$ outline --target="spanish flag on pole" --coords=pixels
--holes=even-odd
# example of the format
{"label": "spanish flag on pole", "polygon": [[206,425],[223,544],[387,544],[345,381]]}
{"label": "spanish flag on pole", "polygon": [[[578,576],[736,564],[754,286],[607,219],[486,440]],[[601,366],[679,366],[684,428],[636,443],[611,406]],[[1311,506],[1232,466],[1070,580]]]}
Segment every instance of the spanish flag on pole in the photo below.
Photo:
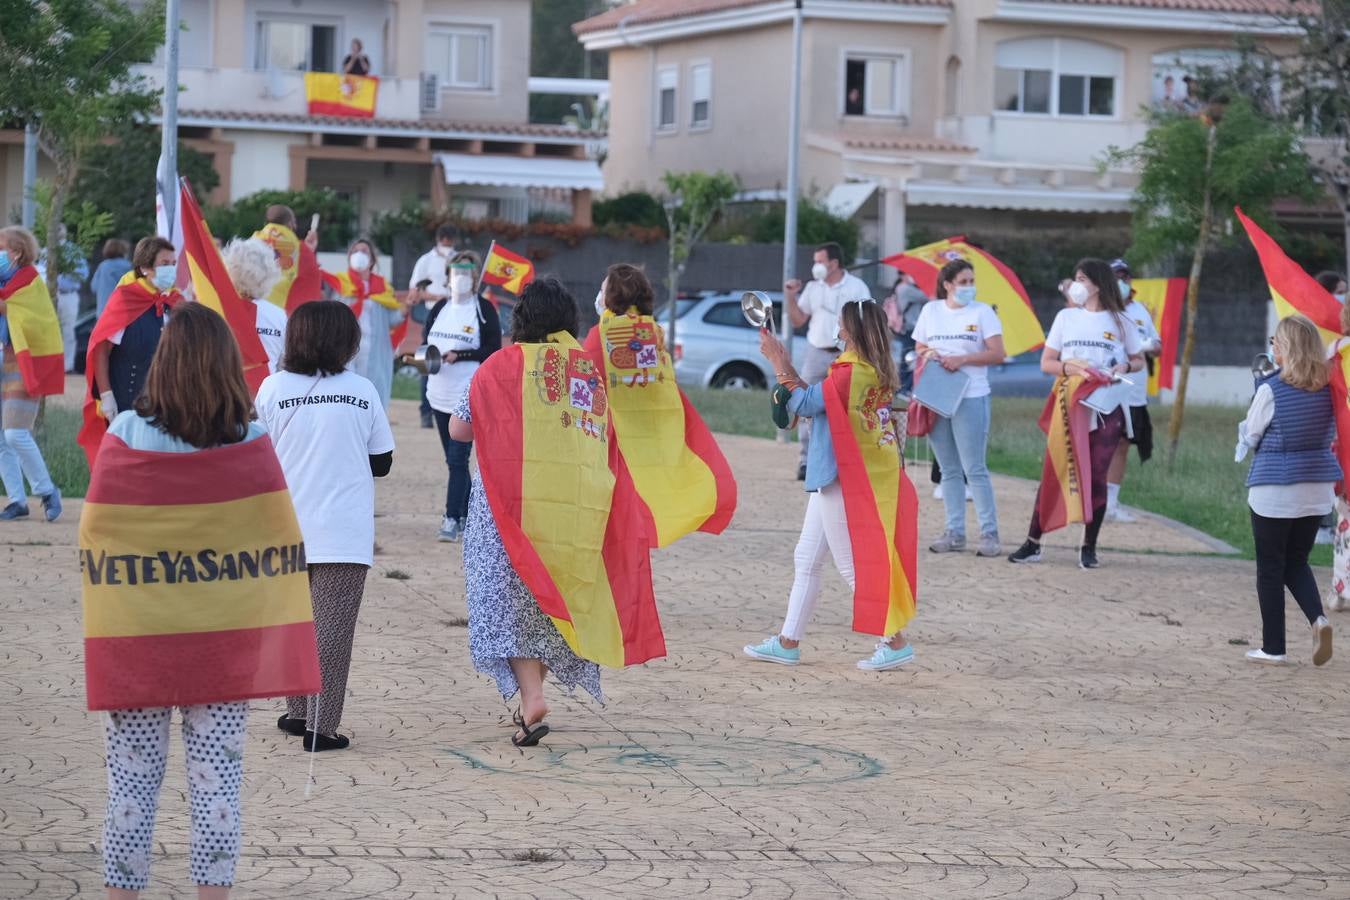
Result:
{"label": "spanish flag on pole", "polygon": [[5,317],[8,323],[10,339],[26,393],[33,397],[62,394],[64,390],[64,365],[63,342],[56,312],[49,292],[34,266],[25,266],[17,271],[0,291],[0,299],[6,303]]}
{"label": "spanish flag on pole", "polygon": [[252,236],[265,242],[272,248],[282,274],[267,299],[290,314],[301,304],[320,299],[322,292],[321,270],[314,252],[288,227],[274,223],[269,223]]}
{"label": "spanish flag on pole", "polygon": [[1056,378],[1038,424],[1048,437],[1042,476],[1036,500],[1042,531],[1050,532],[1073,523],[1091,521],[1094,501],[1092,494],[1089,437],[1093,414],[1081,401],[1104,383],[1102,379],[1076,375]]}
{"label": "spanish flag on pole", "polygon": [[1005,352],[1010,356],[1040,348],[1044,343],[1045,335],[1024,287],[1014,272],[991,254],[968,243],[963,236],[957,236],[883,258],[882,262],[912,276],[919,287],[930,297],[936,297],[938,273],[947,263],[957,259],[964,259],[972,263],[979,300],[993,307],[1002,324]]}
{"label": "spanish flag on pole", "polygon": [[239,296],[226,270],[222,259],[187,180],[180,179],[179,217],[183,232],[183,244],[179,252],[179,265],[188,267],[196,301],[212,309],[225,319],[239,344],[243,359],[245,379],[253,395],[269,373],[268,357],[256,332],[257,307]]}
{"label": "spanish flag on pole", "polygon": [[1295,262],[1288,257],[1274,240],[1239,208],[1235,208],[1235,212],[1253,244],[1265,274],[1278,317],[1283,318],[1297,313],[1308,317],[1321,331],[1326,344],[1341,337],[1339,320],[1341,305]]}
{"label": "spanish flag on pole", "polygon": [[916,614],[916,598],[918,501],[916,491],[903,469],[899,452],[898,436],[891,420],[891,395],[880,384],[874,369],[854,353],[846,350],[832,365],[823,389],[827,418],[835,451],[855,569],[853,630],[863,633],[888,637],[901,630]]}
{"label": "spanish flag on pole", "polygon": [[654,318],[638,314],[635,308],[620,316],[606,309],[585,347],[605,379],[618,446],[640,496],[653,547],[665,546],[694,531],[720,534],[731,521],[737,498],[736,484],[727,460],[704,422],[676,384],[673,367]]}
{"label": "spanish flag on pole", "polygon": [[318,72],[307,72],[304,77],[309,116],[322,116],[373,118],[375,114],[379,82],[378,77]]}
{"label": "spanish flag on pole", "polygon": [[1161,340],[1162,346],[1156,363],[1149,374],[1148,394],[1156,397],[1162,388],[1171,388],[1173,384],[1177,353],[1179,345],[1181,318],[1188,280],[1184,278],[1163,279],[1135,279],[1130,283],[1134,290],[1133,298],[1148,310]]}
{"label": "spanish flag on pole", "polygon": [[106,438],[96,460],[79,525],[79,553],[83,594],[85,661],[88,708],[99,710],[194,704],[316,693],[321,685],[302,537],[282,470],[268,437],[191,453],[157,453],[133,450],[114,434]]}
{"label": "spanish flag on pole", "polygon": [[534,279],[534,265],[530,260],[494,243],[490,245],[489,251],[484,261],[481,282],[499,286],[517,295]]}
{"label": "spanish flag on pole", "polygon": [[474,374],[469,395],[475,441],[486,496],[512,566],[577,655],[612,668],[636,664],[665,655],[665,644],[655,604],[647,538],[639,497],[614,443],[603,373],[570,334],[558,332],[545,343],[512,345],[492,355]]}

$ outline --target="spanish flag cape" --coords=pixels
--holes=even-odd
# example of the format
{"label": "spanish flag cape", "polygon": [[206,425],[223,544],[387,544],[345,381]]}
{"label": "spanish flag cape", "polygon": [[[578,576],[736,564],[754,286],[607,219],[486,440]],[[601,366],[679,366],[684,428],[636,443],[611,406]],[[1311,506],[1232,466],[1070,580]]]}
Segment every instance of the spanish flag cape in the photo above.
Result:
{"label": "spanish flag cape", "polygon": [[[323,271],[321,275],[323,282],[341,296],[354,299],[350,309],[359,320],[366,301],[371,300],[384,307],[393,310],[398,310],[401,306],[397,298],[381,275],[371,272],[365,284],[357,272],[350,270],[336,274]],[[400,345],[408,329],[410,317],[405,315],[403,321],[392,330],[390,336],[392,346],[396,348]]]}
{"label": "spanish flag cape", "polygon": [[286,311],[289,316],[296,308],[304,303],[320,299],[322,282],[321,273],[315,253],[288,227],[270,222],[252,236],[272,247],[282,274],[281,278],[266,299]]}
{"label": "spanish flag cape", "polygon": [[655,604],[647,540],[638,493],[617,449],[609,419],[607,393],[600,369],[569,333],[550,334],[547,343],[514,344],[490,356],[473,375],[469,396],[479,466],[487,498],[511,564],[572,649],[580,656],[611,668],[637,664],[665,655],[665,644]]}
{"label": "spanish flag cape", "polygon": [[134,269],[124,276],[112,294],[89,339],[85,371],[88,388],[82,410],[83,422],[76,441],[82,448],[92,471],[107,428],[107,422],[100,411],[99,392],[95,378],[95,363],[96,349],[110,340],[112,336],[123,330],[149,309],[155,307],[159,316],[184,299],[176,289],[161,293],[148,278],[137,278]]}
{"label": "spanish flag cape", "polygon": [[916,599],[918,498],[915,489],[902,468],[897,436],[891,420],[892,395],[882,387],[874,369],[852,351],[845,351],[834,361],[823,387],[826,412],[837,463],[855,569],[853,630],[866,634],[890,636],[901,630],[916,614]]}
{"label": "spanish flag cape", "polygon": [[5,301],[10,338],[26,393],[33,397],[62,394],[64,390],[64,358],[61,331],[50,293],[34,267],[30,265],[19,269],[0,291],[0,300]]}
{"label": "spanish flag cape", "polygon": [[269,438],[188,453],[136,451],[114,435],[107,437],[94,467],[79,526],[88,707],[97,710],[197,704],[316,693],[321,686],[302,536],[282,472]]}
{"label": "spanish flag cape", "polygon": [[1069,377],[1059,376],[1054,383],[1038,423],[1047,438],[1042,477],[1037,497],[1040,524],[1044,532],[1050,532],[1074,523],[1092,520],[1093,510],[1089,434],[1094,413],[1081,402],[1106,380],[1081,374]]}
{"label": "spanish flag cape", "polygon": [[592,329],[585,347],[605,379],[618,447],[638,491],[652,546],[662,547],[696,530],[718,535],[727,527],[735,510],[738,490],[729,465],[705,423],[676,384],[673,366],[662,345],[661,329],[651,316],[639,315],[634,307],[624,316],[605,311],[597,328]]}

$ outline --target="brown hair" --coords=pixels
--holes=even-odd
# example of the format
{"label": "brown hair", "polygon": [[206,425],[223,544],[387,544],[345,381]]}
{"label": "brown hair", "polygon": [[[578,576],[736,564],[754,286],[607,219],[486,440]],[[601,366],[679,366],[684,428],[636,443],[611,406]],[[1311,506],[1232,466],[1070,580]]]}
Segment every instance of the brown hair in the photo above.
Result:
{"label": "brown hair", "polygon": [[898,372],[890,353],[891,335],[882,306],[871,299],[860,302],[850,301],[845,303],[841,313],[841,322],[848,335],[848,347],[875,370],[881,386],[890,394],[894,394],[900,387]]}
{"label": "brown hair", "polygon": [[937,283],[936,298],[943,299],[947,298],[946,284],[954,281],[961,272],[968,270],[973,271],[973,265],[967,260],[963,258],[958,258],[950,261],[944,265],[939,274]]}
{"label": "brown hair", "polygon": [[126,258],[130,251],[129,245],[125,240],[114,238],[106,241],[103,247],[102,255],[104,259],[109,259]]}
{"label": "brown hair", "polygon": [[359,350],[361,334],[357,319],[345,302],[334,300],[308,302],[297,308],[287,323],[282,368],[286,371],[298,374],[331,376],[342,372]]}
{"label": "brown hair", "polygon": [[1307,391],[1318,391],[1328,383],[1329,373],[1320,332],[1311,320],[1301,315],[1293,315],[1280,321],[1275,331],[1274,340],[1282,358],[1280,378],[1291,386]]}
{"label": "brown hair", "polygon": [[135,400],[134,409],[165,433],[203,449],[242,441],[246,437],[249,423],[253,416],[253,405],[245,380],[239,347],[225,320],[211,309],[195,302],[178,305],[166,324],[148,372],[143,393]]}
{"label": "brown hair", "polygon": [[617,314],[625,314],[630,307],[636,307],[638,315],[651,315],[654,307],[654,291],[642,267],[621,263],[612,265],[608,268],[604,279],[605,287],[604,302],[607,308]]}
{"label": "brown hair", "polygon": [[161,251],[175,252],[174,244],[162,237],[156,236],[147,236],[137,243],[133,254],[132,261],[137,278],[148,275],[155,267],[155,259]]}
{"label": "brown hair", "polygon": [[31,232],[18,226],[8,226],[0,230],[0,239],[8,245],[13,263],[16,269],[33,264],[39,256],[39,248],[35,237]]}
{"label": "brown hair", "polygon": [[294,230],[297,226],[297,221],[295,213],[289,206],[281,204],[275,204],[268,207],[265,212],[265,219],[267,223],[285,226]]}

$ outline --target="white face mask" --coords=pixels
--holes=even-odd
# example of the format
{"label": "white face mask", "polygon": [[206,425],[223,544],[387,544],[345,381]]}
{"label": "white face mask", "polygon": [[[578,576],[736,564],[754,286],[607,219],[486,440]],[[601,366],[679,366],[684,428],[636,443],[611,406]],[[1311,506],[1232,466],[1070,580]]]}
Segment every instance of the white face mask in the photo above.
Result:
{"label": "white face mask", "polygon": [[602,315],[606,308],[603,290],[597,292],[595,299],[595,310],[598,315]]}
{"label": "white face mask", "polygon": [[473,289],[473,279],[471,275],[465,274],[453,274],[450,280],[450,287],[453,294],[457,296],[463,296],[471,293]]}
{"label": "white face mask", "polygon": [[1337,302],[1343,305],[1346,303],[1347,297],[1347,293],[1341,292],[1333,295]]}
{"label": "white face mask", "polygon": [[370,268],[371,262],[371,258],[369,254],[363,251],[356,251],[349,255],[349,264],[352,269],[358,271],[364,271]]}
{"label": "white face mask", "polygon": [[438,255],[444,258],[447,258],[453,254],[454,250],[452,246],[437,245],[435,251]]}
{"label": "white face mask", "polygon": [[1089,291],[1086,285],[1081,282],[1076,281],[1070,284],[1067,292],[1070,302],[1077,307],[1081,307],[1085,305],[1089,298]]}
{"label": "white face mask", "polygon": [[828,274],[828,268],[825,264],[816,262],[818,263],[813,264],[811,272],[813,279],[817,281],[824,281]]}

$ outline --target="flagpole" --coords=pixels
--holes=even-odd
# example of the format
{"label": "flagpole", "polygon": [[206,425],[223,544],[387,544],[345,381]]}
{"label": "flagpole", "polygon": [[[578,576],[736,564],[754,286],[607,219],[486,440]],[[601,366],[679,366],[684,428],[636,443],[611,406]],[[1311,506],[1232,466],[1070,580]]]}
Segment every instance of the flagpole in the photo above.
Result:
{"label": "flagpole", "polygon": [[486,271],[488,261],[492,258],[493,252],[495,249],[495,240],[490,242],[489,250],[482,261],[482,265],[479,267],[478,280],[475,290],[475,298],[480,294],[484,276]]}
{"label": "flagpole", "polygon": [[179,66],[180,0],[167,0],[165,18],[165,65],[162,113],[161,155],[157,174],[162,200],[167,229],[163,237],[171,239],[178,214],[177,142]]}

